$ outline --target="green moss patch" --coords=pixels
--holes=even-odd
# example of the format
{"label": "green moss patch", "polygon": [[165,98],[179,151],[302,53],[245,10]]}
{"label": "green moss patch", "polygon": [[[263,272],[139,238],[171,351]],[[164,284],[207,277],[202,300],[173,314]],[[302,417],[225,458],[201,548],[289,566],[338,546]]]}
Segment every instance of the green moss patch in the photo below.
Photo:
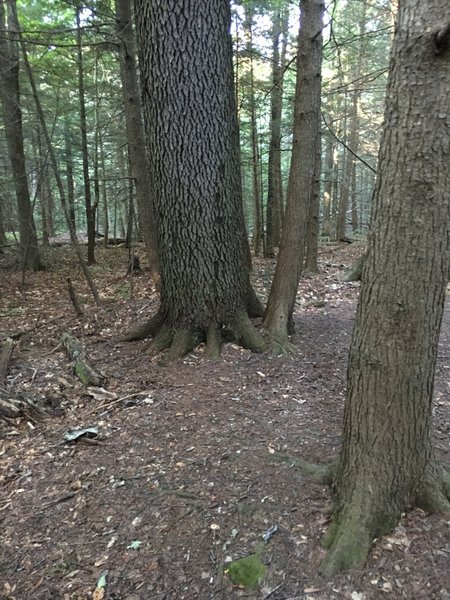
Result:
{"label": "green moss patch", "polygon": [[242,587],[253,589],[257,588],[263,580],[267,573],[268,568],[261,560],[258,554],[253,554],[246,557],[234,561],[229,564],[226,571],[233,583]]}

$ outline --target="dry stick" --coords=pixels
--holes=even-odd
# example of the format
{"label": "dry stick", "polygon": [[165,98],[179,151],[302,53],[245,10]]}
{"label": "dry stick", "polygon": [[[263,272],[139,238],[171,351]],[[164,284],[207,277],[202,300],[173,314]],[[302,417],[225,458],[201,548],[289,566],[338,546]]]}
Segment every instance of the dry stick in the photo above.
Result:
{"label": "dry stick", "polygon": [[369,163],[356,153],[336,134],[328,123],[323,112],[322,113],[322,119],[326,127],[333,137],[349,152],[359,161],[375,174],[377,174],[377,170],[372,167]]}
{"label": "dry stick", "polygon": [[76,375],[85,386],[93,386],[97,387],[101,386],[105,379],[103,375],[95,370],[90,362],[85,348],[81,342],[76,338],[65,332],[62,334],[61,339],[63,345],[67,351],[74,364],[74,371]]}
{"label": "dry stick", "polygon": [[92,278],[91,274],[82,254],[73,223],[71,221],[68,205],[54,150],[46,123],[44,114],[30,65],[22,33],[19,30],[18,34],[26,71],[32,90],[39,118],[51,161],[60,197],[61,203],[69,230],[71,240],[77,255],[79,262],[96,304],[100,304],[100,300],[96,286]]}
{"label": "dry stick", "polygon": [[74,287],[70,278],[67,278],[68,290],[69,296],[78,317],[81,317],[83,314],[82,310],[80,306],[76,292]]}
{"label": "dry stick", "polygon": [[12,354],[14,346],[13,340],[8,337],[2,346],[2,352],[0,360],[0,387],[4,386],[6,379],[7,372],[9,364],[10,358]]}

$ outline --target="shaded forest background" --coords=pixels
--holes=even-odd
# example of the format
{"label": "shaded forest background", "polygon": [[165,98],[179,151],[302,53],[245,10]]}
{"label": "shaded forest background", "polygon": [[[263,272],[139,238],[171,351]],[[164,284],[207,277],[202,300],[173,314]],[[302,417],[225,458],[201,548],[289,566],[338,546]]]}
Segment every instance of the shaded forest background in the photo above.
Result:
{"label": "shaded forest background", "polygon": [[[87,214],[94,220],[98,244],[110,239],[130,243],[142,236],[137,216],[126,132],[114,7],[107,1],[81,6],[59,1],[17,2],[17,14],[35,88],[30,88],[30,75],[22,66],[19,71],[20,103],[27,180],[38,239],[46,245],[68,232],[55,173],[33,97],[37,95],[42,106],[72,220],[82,241],[88,230]],[[393,11],[389,1],[346,2],[342,0],[329,4],[325,15],[322,99],[322,117],[320,191],[320,236],[326,240],[353,238],[367,233],[380,137],[389,52],[393,29]],[[232,3],[232,32],[236,91],[240,128],[244,209],[249,235],[255,253],[271,257],[279,242],[292,142],[293,105],[296,73],[295,59],[298,30],[298,6],[289,2],[248,2]],[[0,250],[19,240],[19,217],[4,130],[0,134]],[[14,25],[10,20],[8,39],[17,39]],[[312,215],[310,229],[318,228]]]}

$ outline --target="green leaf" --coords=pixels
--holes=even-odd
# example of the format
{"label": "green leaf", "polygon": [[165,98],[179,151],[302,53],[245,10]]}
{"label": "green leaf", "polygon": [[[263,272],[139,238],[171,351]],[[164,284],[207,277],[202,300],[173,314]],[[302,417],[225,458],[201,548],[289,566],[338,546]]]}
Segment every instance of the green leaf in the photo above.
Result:
{"label": "green leaf", "polygon": [[136,550],[138,550],[141,546],[142,545],[142,541],[138,540],[133,540],[127,547],[127,549]]}
{"label": "green leaf", "polygon": [[97,582],[96,589],[106,588],[107,583],[106,581],[106,577],[108,573],[108,571],[104,571],[100,576]]}

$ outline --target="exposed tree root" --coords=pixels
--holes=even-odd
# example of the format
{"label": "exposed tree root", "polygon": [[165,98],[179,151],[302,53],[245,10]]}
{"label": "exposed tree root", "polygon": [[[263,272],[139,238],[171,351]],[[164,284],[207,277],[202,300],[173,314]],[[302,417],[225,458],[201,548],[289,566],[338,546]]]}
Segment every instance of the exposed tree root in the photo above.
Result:
{"label": "exposed tree root", "polygon": [[276,356],[283,356],[287,354],[294,354],[298,351],[295,345],[291,342],[287,336],[282,338],[280,337],[272,337],[272,353]]}
{"label": "exposed tree root", "polygon": [[308,477],[318,484],[328,485],[332,485],[334,477],[336,471],[337,461],[334,461],[325,465],[320,465],[308,462],[296,457],[292,457],[282,453],[276,453],[273,457],[299,470],[304,475]]}
{"label": "exposed tree root", "polygon": [[197,334],[193,328],[185,327],[181,327],[175,331],[172,343],[168,351],[167,356],[169,360],[181,358],[186,355],[194,349],[201,339],[199,334]]}
{"label": "exposed tree root", "polygon": [[[352,568],[361,568],[365,563],[371,548],[373,539],[389,532],[396,526],[400,517],[401,510],[385,505],[386,499],[376,499],[373,492],[365,489],[355,492],[353,499],[347,503],[336,513],[322,543],[329,550],[320,567],[320,573],[325,576],[331,576],[338,572]],[[430,512],[445,513],[450,514],[450,475],[437,465],[433,465],[429,470],[422,483],[418,486],[414,505]]]}
{"label": "exposed tree root", "polygon": [[361,281],[362,273],[363,268],[366,255],[365,251],[356,261],[352,266],[351,270],[344,276],[343,280],[346,282]]}
{"label": "exposed tree root", "polygon": [[170,329],[168,326],[162,325],[158,332],[155,335],[153,340],[144,346],[143,352],[153,355],[170,348],[174,337],[174,333]]}
{"label": "exposed tree root", "polygon": [[328,552],[320,567],[320,574],[326,577],[331,576],[338,572],[352,568],[361,568],[365,564],[371,548],[374,535],[368,524],[368,514],[362,514],[357,510],[353,510],[351,506],[341,517],[335,517],[329,529],[323,542],[323,545],[328,548]]}
{"label": "exposed tree root", "polygon": [[158,311],[155,316],[148,321],[120,337],[119,336],[118,341],[129,342],[143,339],[149,336],[155,336],[162,326],[164,322],[164,316],[162,312]]}
{"label": "exposed tree root", "polygon": [[444,469],[442,469],[442,481],[447,497],[450,498],[450,474]]}
{"label": "exposed tree root", "polygon": [[222,337],[218,327],[215,323],[210,325],[208,328],[206,340],[206,351],[208,355],[211,359],[218,359],[220,355],[222,341]]}
{"label": "exposed tree root", "polygon": [[257,353],[263,352],[266,348],[266,344],[262,336],[255,328],[246,312],[240,310],[234,320],[230,325],[230,327],[236,338],[242,345],[245,348]]}
{"label": "exposed tree root", "polygon": [[450,513],[450,476],[444,469],[439,466],[435,466],[425,478],[423,483],[418,489],[415,501],[415,505],[430,513]]}
{"label": "exposed tree root", "polygon": [[154,339],[142,349],[145,353],[154,354],[167,350],[167,360],[180,358],[192,351],[198,344],[206,340],[206,353],[212,358],[219,358],[222,341],[236,341],[246,348],[254,352],[261,352],[265,350],[266,344],[264,339],[252,323],[246,311],[243,309],[238,311],[234,319],[225,326],[215,322],[204,328],[194,325],[170,325],[165,319],[161,310],[151,320],[119,338],[120,341],[133,341],[152,335]]}

